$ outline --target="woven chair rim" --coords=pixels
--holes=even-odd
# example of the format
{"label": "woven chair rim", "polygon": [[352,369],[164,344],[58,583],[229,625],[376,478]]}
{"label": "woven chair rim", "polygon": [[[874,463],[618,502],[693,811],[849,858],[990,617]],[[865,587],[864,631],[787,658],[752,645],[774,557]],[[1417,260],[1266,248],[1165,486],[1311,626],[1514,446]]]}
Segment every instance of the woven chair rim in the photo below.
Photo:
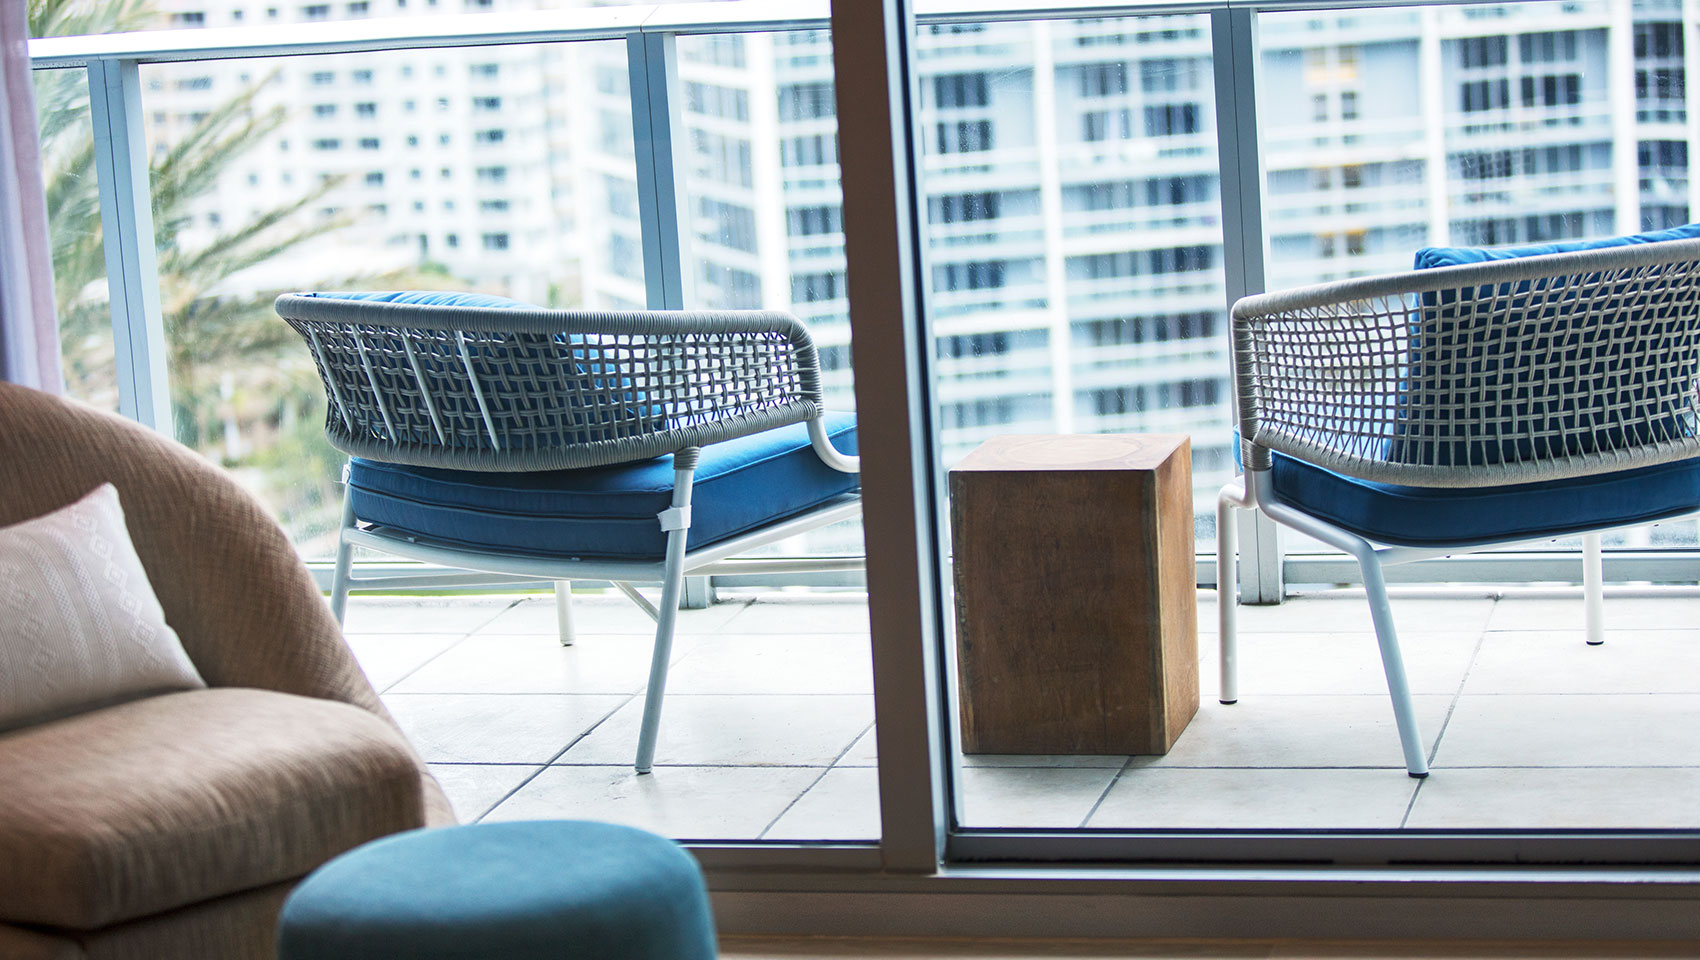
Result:
{"label": "woven chair rim", "polygon": [[[327,391],[326,438],[343,453],[394,463],[479,471],[535,471],[601,466],[675,454],[694,464],[696,448],[793,423],[818,420],[823,414],[817,353],[804,323],[789,313],[761,310],[617,311],[387,302],[285,293],[274,303],[279,316],[310,342]],[[446,335],[451,341],[466,333],[530,340],[583,336],[585,351],[612,349],[623,355],[648,341],[684,355],[713,350],[718,337],[777,337],[788,342],[797,367],[789,395],[770,397],[758,408],[683,411],[627,435],[567,440],[544,449],[495,448],[496,422],[506,423],[506,415],[494,413],[477,382],[471,384],[473,411],[459,415],[491,443],[449,447],[440,442],[402,439],[357,429],[347,416],[371,403],[362,420],[383,419],[382,432],[390,432],[392,411],[383,400],[368,401],[365,396],[377,389],[376,366],[360,347],[364,373],[340,392],[312,330],[346,330],[356,337],[373,334],[401,337],[403,341]],[[616,389],[613,397],[593,397],[591,401],[639,411],[674,394],[671,384],[634,385],[633,389],[650,399],[632,399]],[[417,396],[441,440],[442,425],[431,393],[417,384],[396,396]],[[587,362],[613,365],[587,374],[591,378],[621,377],[620,360]],[[603,421],[564,428],[597,434],[612,429]],[[416,380],[422,376],[415,365],[391,364]],[[577,343],[563,343],[568,350],[582,349]]]}
{"label": "woven chair rim", "polygon": [[804,323],[789,312],[766,310],[599,310],[402,303],[350,299],[299,293],[280,295],[275,302],[276,312],[284,319],[337,323],[365,323],[406,329],[529,334],[580,333],[604,335],[652,335],[739,332],[773,332],[812,342]]}
{"label": "woven chair rim", "polygon": [[[1252,349],[1269,319],[1302,315],[1304,322],[1325,327],[1334,322],[1344,339],[1356,328],[1370,333],[1384,328],[1363,315],[1370,304],[1441,291],[1458,291],[1460,300],[1468,299],[1467,291],[1493,287],[1491,298],[1507,297],[1506,286],[1548,278],[1569,278],[1571,286],[1584,287],[1595,282],[1608,287],[1623,273],[1671,264],[1700,264],[1700,238],[1556,253],[1412,271],[1313,285],[1242,298],[1232,309],[1232,355],[1236,390],[1235,405],[1243,436],[1242,462],[1250,470],[1270,469],[1272,451],[1360,480],[1423,487],[1470,488],[1514,485],[1605,474],[1700,457],[1700,436],[1652,437],[1613,448],[1493,462],[1413,463],[1367,453],[1368,448],[1397,435],[1359,434],[1326,425],[1331,415],[1327,406],[1317,408],[1317,421],[1295,430],[1292,424],[1270,423],[1261,407],[1289,395],[1297,385],[1289,374],[1266,371]],[[1366,398],[1361,381],[1341,380],[1332,398],[1346,401],[1337,410],[1358,410]],[[1433,442],[1455,445],[1478,441],[1473,434],[1449,434]],[[1480,442],[1499,443],[1534,434],[1495,433],[1482,435]],[[1700,327],[1700,309],[1689,310],[1689,324]],[[1360,448],[1354,451],[1333,445],[1338,437]],[[1696,403],[1691,391],[1684,404],[1692,418]],[[1396,367],[1383,371],[1381,376],[1403,377]],[[1613,428],[1611,423],[1601,427],[1578,427],[1579,432]],[[1404,309],[1419,309],[1408,300]],[[1667,419],[1676,413],[1658,412]]]}

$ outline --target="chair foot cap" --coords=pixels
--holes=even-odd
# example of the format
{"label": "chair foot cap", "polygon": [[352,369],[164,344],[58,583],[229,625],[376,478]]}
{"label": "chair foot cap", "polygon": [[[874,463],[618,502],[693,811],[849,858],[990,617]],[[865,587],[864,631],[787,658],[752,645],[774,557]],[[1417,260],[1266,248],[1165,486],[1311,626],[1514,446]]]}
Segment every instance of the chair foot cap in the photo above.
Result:
{"label": "chair foot cap", "polygon": [[1429,776],[1429,772],[1427,771],[1420,773],[1408,772],[1408,777],[1415,779],[1425,779]]}
{"label": "chair foot cap", "polygon": [[1600,646],[1604,644],[1604,640],[1587,640],[1585,644],[1592,646]]}
{"label": "chair foot cap", "polygon": [[1232,705],[1238,702],[1237,698],[1232,699],[1220,699],[1219,702],[1224,705]]}

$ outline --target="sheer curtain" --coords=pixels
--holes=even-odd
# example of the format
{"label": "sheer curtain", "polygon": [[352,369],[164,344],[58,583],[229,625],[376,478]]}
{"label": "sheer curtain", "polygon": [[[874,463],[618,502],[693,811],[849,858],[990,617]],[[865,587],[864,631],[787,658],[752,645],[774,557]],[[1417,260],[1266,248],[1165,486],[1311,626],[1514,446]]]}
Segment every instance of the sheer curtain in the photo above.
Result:
{"label": "sheer curtain", "polygon": [[63,389],[53,292],[53,279],[32,81],[28,55],[29,32],[26,0],[0,0],[0,378],[59,394]]}

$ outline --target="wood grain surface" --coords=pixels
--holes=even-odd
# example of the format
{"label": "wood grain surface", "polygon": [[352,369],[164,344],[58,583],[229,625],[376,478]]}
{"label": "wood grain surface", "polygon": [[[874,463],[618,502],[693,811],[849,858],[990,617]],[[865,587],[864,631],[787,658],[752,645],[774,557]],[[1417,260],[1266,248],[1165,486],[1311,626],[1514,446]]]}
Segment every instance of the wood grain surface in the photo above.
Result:
{"label": "wood grain surface", "polygon": [[1184,435],[1027,436],[993,437],[950,472],[960,696],[966,753],[1051,754],[1166,754],[1198,707],[1194,546],[1189,439]]}

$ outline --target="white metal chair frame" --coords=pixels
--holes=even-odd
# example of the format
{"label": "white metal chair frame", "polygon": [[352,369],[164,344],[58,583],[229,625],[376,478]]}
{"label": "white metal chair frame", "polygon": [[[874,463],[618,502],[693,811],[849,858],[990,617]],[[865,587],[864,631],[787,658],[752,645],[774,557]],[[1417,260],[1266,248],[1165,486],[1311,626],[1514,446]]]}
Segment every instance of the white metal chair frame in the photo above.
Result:
{"label": "white metal chair frame", "polygon": [[[1217,506],[1221,702],[1237,702],[1237,555],[1235,509],[1250,509],[1352,555],[1361,568],[1408,774],[1424,778],[1429,772],[1382,574],[1385,566],[1548,536],[1416,547],[1375,543],[1282,501],[1272,485],[1272,452],[1351,477],[1409,487],[1492,487],[1618,472],[1700,456],[1700,240],[1683,240],[1472,264],[1324,284],[1244,298],[1232,310],[1232,347],[1244,474],[1223,488]],[[1590,645],[1603,643],[1601,531],[1584,531],[1585,638]]]}
{"label": "white metal chair frame", "polygon": [[[859,472],[859,458],[836,451],[823,427],[819,359],[806,328],[789,314],[754,311],[661,311],[597,312],[401,304],[287,294],[276,301],[277,312],[308,342],[327,392],[327,437],[340,451],[373,460],[465,470],[555,470],[633,462],[671,454],[674,480],[670,507],[656,516],[667,542],[661,560],[543,558],[429,542],[398,530],[358,526],[346,487],[330,605],[340,623],[350,589],[417,588],[458,583],[457,575],[353,577],[350,553],[355,545],[430,564],[530,580],[554,580],[561,641],[572,643],[570,580],[609,580],[656,621],[657,627],[635,767],[640,774],[651,771],[684,576],[862,569],[860,557],[790,559],[734,558],[753,549],[860,513],[859,493],[842,494],[800,515],[688,551],[694,477],[701,446],[798,422],[807,424],[812,449],[826,466],[846,474]],[[661,602],[652,605],[632,585],[661,583]]]}

